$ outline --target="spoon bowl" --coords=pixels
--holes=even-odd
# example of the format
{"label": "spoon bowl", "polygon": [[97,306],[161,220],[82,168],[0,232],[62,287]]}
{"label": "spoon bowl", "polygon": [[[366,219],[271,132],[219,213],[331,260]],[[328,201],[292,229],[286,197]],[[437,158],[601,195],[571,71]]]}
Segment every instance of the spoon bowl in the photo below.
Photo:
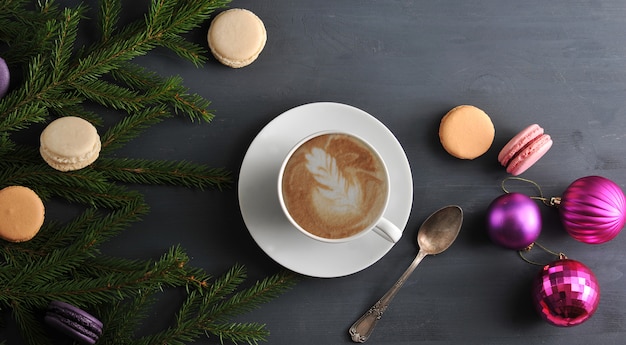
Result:
{"label": "spoon bowl", "polygon": [[377,302],[350,327],[349,332],[351,339],[355,342],[364,342],[370,337],[376,324],[386,310],[390,303],[404,283],[425,256],[439,254],[448,249],[455,240],[461,228],[463,220],[463,211],[459,206],[451,205],[442,208],[436,211],[432,214],[423,222],[418,231],[417,240],[419,247],[419,252],[411,264],[397,281],[381,299]]}
{"label": "spoon bowl", "polygon": [[457,206],[447,206],[431,214],[423,223],[418,231],[417,240],[420,250],[429,255],[435,255],[441,253],[450,247],[455,240],[461,228],[463,216],[462,209]]}

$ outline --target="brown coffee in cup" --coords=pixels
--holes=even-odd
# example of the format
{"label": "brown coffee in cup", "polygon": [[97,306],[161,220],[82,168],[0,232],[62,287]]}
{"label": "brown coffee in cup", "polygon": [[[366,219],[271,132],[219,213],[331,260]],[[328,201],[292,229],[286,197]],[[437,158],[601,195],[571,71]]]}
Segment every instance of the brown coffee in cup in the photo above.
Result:
{"label": "brown coffee in cup", "polygon": [[293,221],[306,231],[321,238],[332,239],[348,238],[374,226],[379,220],[386,207],[388,195],[389,184],[385,165],[376,152],[366,143],[354,136],[342,133],[329,133],[311,138],[299,146],[291,155],[285,165],[281,183],[282,196],[285,207]]}

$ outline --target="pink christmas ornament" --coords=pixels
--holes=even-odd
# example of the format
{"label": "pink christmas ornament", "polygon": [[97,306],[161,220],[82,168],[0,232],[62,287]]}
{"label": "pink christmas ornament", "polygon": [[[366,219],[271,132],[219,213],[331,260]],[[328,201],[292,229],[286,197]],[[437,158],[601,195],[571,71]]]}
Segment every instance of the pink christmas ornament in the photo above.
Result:
{"label": "pink christmas ornament", "polygon": [[597,309],[600,297],[600,289],[595,275],[588,267],[577,261],[568,259],[560,259],[544,266],[534,281],[532,291],[533,302],[539,314],[548,322],[556,326],[566,327],[578,325],[590,318]]}
{"label": "pink christmas ornament", "polygon": [[624,226],[626,219],[626,199],[620,187],[609,179],[599,176],[587,176],[574,181],[565,191],[560,198],[555,198],[554,202],[558,205],[562,222],[566,230],[573,238],[584,243],[597,244],[606,242],[617,236]]}

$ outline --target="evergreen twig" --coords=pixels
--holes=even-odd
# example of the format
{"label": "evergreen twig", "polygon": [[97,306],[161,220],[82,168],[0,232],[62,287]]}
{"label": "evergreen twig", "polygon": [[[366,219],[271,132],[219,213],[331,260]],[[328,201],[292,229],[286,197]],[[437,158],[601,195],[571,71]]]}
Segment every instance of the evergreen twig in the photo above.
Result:
{"label": "evergreen twig", "polygon": [[110,178],[122,182],[142,184],[175,185],[190,187],[201,189],[208,187],[223,188],[230,180],[229,173],[220,168],[209,168],[203,165],[195,164],[190,162],[180,161],[175,162],[159,160],[125,159],[103,159],[93,168],[100,170]]}
{"label": "evergreen twig", "polygon": [[[202,189],[209,188],[222,189],[231,182],[228,171],[191,162],[120,158],[113,154],[153,125],[180,114],[192,121],[211,122],[210,101],[186,89],[180,77],[165,78],[131,61],[161,46],[197,66],[204,64],[208,52],[201,46],[185,39],[184,35],[200,26],[215,10],[226,6],[230,0],[153,0],[144,19],[125,24],[120,23],[121,0],[100,0],[95,17],[86,5],[62,9],[52,0],[10,0],[0,2],[0,49],[12,71],[23,71],[23,78],[13,79],[14,88],[0,100],[0,188],[11,185],[24,185],[36,191],[44,201],[62,200],[81,210],[71,221],[56,221],[46,214],[46,221],[36,238],[24,243],[0,243],[0,312],[12,316],[26,344],[55,344],[55,339],[42,324],[41,315],[50,300],[59,299],[97,313],[106,325],[100,344],[185,344],[205,335],[215,336],[221,341],[256,343],[266,340],[269,332],[262,324],[232,322],[233,317],[258,307],[294,284],[294,275],[279,273],[256,282],[248,288],[240,289],[247,275],[243,266],[235,265],[221,276],[214,279],[202,269],[189,264],[190,259],[180,246],[174,245],[157,260],[134,260],[103,255],[99,247],[140,219],[150,210],[142,195],[130,187],[134,184],[169,185]],[[17,133],[47,122],[58,116],[80,116],[98,126],[102,141],[101,155],[95,164],[79,171],[59,172],[49,167],[41,158],[36,144],[19,143],[12,137]],[[168,329],[140,337],[135,334],[161,292],[167,289],[177,289],[186,296]],[[87,46],[81,45],[80,26],[94,23],[101,37]],[[97,110],[103,108],[117,116],[111,126]]]}

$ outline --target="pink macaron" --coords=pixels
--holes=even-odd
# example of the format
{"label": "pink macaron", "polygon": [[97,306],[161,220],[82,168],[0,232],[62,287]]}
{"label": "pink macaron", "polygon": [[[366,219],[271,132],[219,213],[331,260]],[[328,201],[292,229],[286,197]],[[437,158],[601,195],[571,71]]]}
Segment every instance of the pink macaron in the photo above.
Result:
{"label": "pink macaron", "polygon": [[507,172],[515,176],[520,175],[537,162],[540,158],[544,156],[552,146],[553,142],[549,135],[544,133],[544,129],[536,124],[532,124],[520,132],[507,143],[500,152],[498,156],[498,161],[505,167]]}

